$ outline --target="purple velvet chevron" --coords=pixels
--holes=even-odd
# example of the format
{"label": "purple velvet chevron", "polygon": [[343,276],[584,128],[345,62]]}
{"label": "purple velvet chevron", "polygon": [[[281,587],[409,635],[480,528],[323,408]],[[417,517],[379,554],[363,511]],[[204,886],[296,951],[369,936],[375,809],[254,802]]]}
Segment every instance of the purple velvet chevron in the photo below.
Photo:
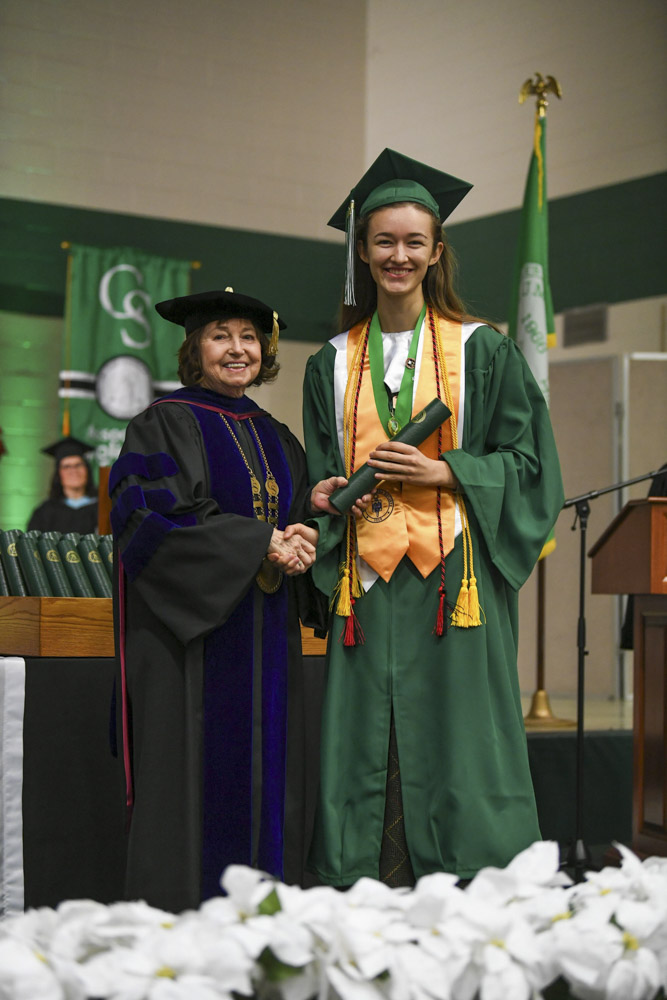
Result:
{"label": "purple velvet chevron", "polygon": [[129,579],[133,581],[145,567],[168,533],[178,526],[193,526],[198,522],[194,514],[182,515],[172,520],[164,517],[158,513],[154,512],[144,519],[128,544],[121,554],[124,568]]}
{"label": "purple velvet chevron", "polygon": [[117,539],[121,535],[132,513],[138,509],[147,509],[162,514],[168,513],[175,506],[176,499],[173,493],[167,489],[143,490],[140,485],[136,484],[127,488],[116,498],[110,517],[113,534]]}
{"label": "purple velvet chevron", "polygon": [[174,459],[166,453],[158,452],[147,455],[134,452],[128,452],[117,459],[112,468],[109,479],[108,490],[110,497],[121,481],[131,475],[135,475],[143,479],[151,481],[159,478],[173,476],[179,471],[178,466]]}

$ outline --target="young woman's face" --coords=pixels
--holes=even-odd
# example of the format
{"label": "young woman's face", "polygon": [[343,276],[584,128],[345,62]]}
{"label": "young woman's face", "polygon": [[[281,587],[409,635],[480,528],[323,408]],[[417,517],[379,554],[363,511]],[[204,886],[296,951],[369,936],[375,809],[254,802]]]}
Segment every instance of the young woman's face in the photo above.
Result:
{"label": "young woman's face", "polygon": [[430,265],[436,263],[444,249],[441,241],[434,245],[433,228],[433,219],[429,212],[413,204],[388,205],[374,212],[369,220],[366,243],[359,242],[357,249],[362,260],[369,264],[371,274],[380,292],[393,296],[409,295],[420,287]]}
{"label": "young woman's face", "polygon": [[202,385],[230,397],[239,397],[244,395],[245,390],[257,377],[260,371],[262,362],[261,345],[253,323],[249,320],[236,318],[209,322],[204,329],[200,343],[201,366],[203,373]]}
{"label": "young woman's face", "polygon": [[84,461],[80,456],[74,455],[70,455],[61,459],[58,466],[58,471],[62,488],[65,495],[70,496],[82,495],[85,491],[88,475],[87,467]]}

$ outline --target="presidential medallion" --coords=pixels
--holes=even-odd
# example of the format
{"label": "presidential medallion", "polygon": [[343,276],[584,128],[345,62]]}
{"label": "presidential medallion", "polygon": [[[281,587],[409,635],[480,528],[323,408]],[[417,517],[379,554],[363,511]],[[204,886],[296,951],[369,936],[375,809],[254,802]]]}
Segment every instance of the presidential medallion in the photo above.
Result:
{"label": "presidential medallion", "polygon": [[268,594],[275,594],[279,589],[283,580],[283,573],[277,566],[265,557],[256,578],[257,584],[262,592]]}

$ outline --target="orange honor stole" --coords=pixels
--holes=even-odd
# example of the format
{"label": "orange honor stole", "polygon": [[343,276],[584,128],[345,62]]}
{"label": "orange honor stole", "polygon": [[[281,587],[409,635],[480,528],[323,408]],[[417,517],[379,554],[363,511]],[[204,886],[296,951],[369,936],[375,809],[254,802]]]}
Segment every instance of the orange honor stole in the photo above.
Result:
{"label": "orange honor stole", "polygon": [[[379,481],[375,499],[362,518],[355,521],[357,549],[361,558],[387,582],[406,553],[425,579],[440,563],[441,558],[436,511],[436,488]],[[427,315],[422,328],[422,351],[419,378],[412,404],[412,415],[417,414],[436,396],[443,399],[452,411],[452,416],[441,428],[441,449],[437,430],[418,447],[428,458],[438,460],[440,453],[454,448],[455,423],[459,404],[462,324],[437,316],[436,334],[440,339],[441,349],[438,353],[446,371],[439,370],[440,385],[436,385],[436,366],[433,351],[434,346]],[[366,462],[371,451],[389,436],[378,415],[371,378],[368,350],[365,349],[356,409],[356,421],[345,419],[346,432],[356,424],[354,465],[357,469]],[[443,489],[441,493],[442,556],[448,555],[454,545],[455,519],[455,499],[452,491]],[[363,336],[368,334],[368,322],[362,322],[348,332],[347,350],[348,389],[358,381],[358,360]],[[346,398],[353,406],[355,392],[346,392]]]}

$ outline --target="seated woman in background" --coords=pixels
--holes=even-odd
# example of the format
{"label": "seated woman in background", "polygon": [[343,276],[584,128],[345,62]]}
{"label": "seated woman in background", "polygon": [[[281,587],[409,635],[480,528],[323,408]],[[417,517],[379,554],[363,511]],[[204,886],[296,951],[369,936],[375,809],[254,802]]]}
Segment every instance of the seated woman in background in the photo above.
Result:
{"label": "seated woman in background", "polygon": [[[122,452],[111,472],[112,525],[120,556],[119,619],[127,800],[132,809],[125,894],[177,912],[220,892],[219,877],[229,863],[254,865],[289,882],[301,880],[304,853],[302,713],[301,638],[299,623],[319,624],[309,601],[318,597],[303,575],[314,560],[317,530],[301,523],[312,514],[303,449],[289,430],[245,395],[247,389],[276,379],[278,330],[285,327],[271,307],[228,289],[175,298],[155,305],[161,317],[185,327],[186,336],[179,353],[179,375],[185,387],[159,399],[130,422]],[[321,495],[347,481],[337,476],[319,487]]]}
{"label": "seated woman in background", "polygon": [[85,455],[93,450],[89,445],[73,437],[66,437],[42,449],[43,453],[55,458],[55,467],[48,499],[34,510],[28,523],[27,530],[70,532],[85,534],[97,531],[98,515],[97,488],[93,480],[92,472]]}

